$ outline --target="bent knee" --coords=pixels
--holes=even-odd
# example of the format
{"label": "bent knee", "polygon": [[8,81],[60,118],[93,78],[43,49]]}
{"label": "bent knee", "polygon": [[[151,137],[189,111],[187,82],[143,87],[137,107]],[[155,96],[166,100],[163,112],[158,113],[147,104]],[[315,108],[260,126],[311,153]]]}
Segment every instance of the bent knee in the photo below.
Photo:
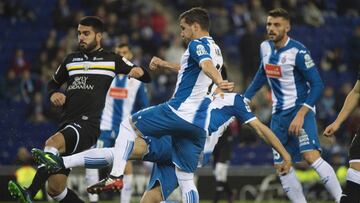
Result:
{"label": "bent knee", "polygon": [[47,192],[49,196],[53,197],[57,196],[62,193],[65,189],[65,187],[58,185],[54,184],[52,185],[48,184],[47,188]]}
{"label": "bent knee", "polygon": [[302,154],[303,159],[310,165],[314,163],[316,160],[320,158],[320,154],[319,151],[315,150],[311,151],[305,152]]}

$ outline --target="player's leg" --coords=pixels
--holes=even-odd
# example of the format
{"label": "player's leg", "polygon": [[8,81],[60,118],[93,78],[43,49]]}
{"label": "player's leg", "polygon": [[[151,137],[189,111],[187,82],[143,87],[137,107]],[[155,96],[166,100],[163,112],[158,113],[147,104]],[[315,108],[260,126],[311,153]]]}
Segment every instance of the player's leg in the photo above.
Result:
{"label": "player's leg", "polygon": [[233,202],[233,195],[231,190],[228,184],[227,179],[228,164],[226,163],[221,162],[217,162],[215,163],[214,174],[216,187],[214,199],[214,202],[218,202],[220,200],[221,194],[226,193],[228,201],[231,202]]}
{"label": "player's leg", "polygon": [[[285,117],[285,118],[280,115],[272,115],[271,124],[271,128],[272,130],[290,154],[294,162],[300,161],[301,157],[299,157],[298,143],[297,139],[293,136],[288,136],[287,129],[288,129],[287,125],[291,119]],[[295,173],[295,169],[291,168],[289,172],[285,175],[281,175],[278,173],[280,181],[283,188],[287,196],[291,202],[296,203],[305,203],[307,202],[304,195],[302,186]],[[279,173],[279,168],[280,168],[279,164],[281,164],[283,160],[279,153],[273,149],[274,167]]]}
{"label": "player's leg", "polygon": [[349,153],[350,167],[348,170],[347,175],[347,179],[346,183],[341,199],[340,203],[345,203],[360,202],[360,136],[359,138],[360,133],[360,129],[358,129],[358,130],[354,137],[350,146]]}
{"label": "player's leg", "polygon": [[[98,139],[95,147],[98,148],[102,148],[113,147],[114,143],[114,133],[116,133],[116,132],[109,130],[101,130],[101,133]],[[99,180],[99,169],[94,169],[86,168],[85,173],[85,179],[87,186],[92,185],[98,182]],[[89,195],[89,201],[92,203],[98,202],[98,200],[99,198],[97,194],[90,194],[89,192],[88,197]],[[98,159],[93,159],[95,162],[101,160],[103,160],[102,157],[98,158],[97,156]],[[105,158],[106,161],[107,159],[107,164],[108,162],[109,156],[107,156],[108,159]],[[111,158],[111,162],[112,164],[112,160]]]}
{"label": "player's leg", "polygon": [[303,130],[302,128],[301,133],[298,137],[299,141],[299,147],[301,152],[304,159],[319,175],[321,180],[325,187],[332,196],[338,203],[340,200],[342,191],[341,187],[334,170],[326,161],[321,158],[320,153],[320,144],[317,135],[317,129],[314,112],[310,111],[306,115],[304,119]]}
{"label": "player's leg", "polygon": [[194,173],[190,172],[186,172],[176,167],[175,171],[180,188],[182,195],[182,202],[187,203],[199,203],[199,196],[198,191],[195,185],[194,178]]}
{"label": "player's leg", "polygon": [[162,197],[160,185],[159,185],[157,181],[157,185],[150,189],[145,191],[145,192],[142,197],[140,201],[140,203],[158,203],[162,201],[163,201],[163,197]]}
{"label": "player's leg", "polygon": [[64,174],[56,174],[49,177],[48,182],[47,192],[54,200],[59,202],[62,203],[84,203],[84,201],[79,198],[76,193],[69,188],[66,187],[66,183],[68,174],[68,172],[64,171]]}
{"label": "player's leg", "polygon": [[[10,193],[14,198],[19,199],[23,202],[30,202],[30,198],[31,200],[39,190],[44,187],[45,183],[49,176],[49,174],[45,167],[43,165],[39,165],[37,171],[31,184],[27,189],[21,187],[13,182],[9,182],[9,189]],[[48,139],[45,144],[45,150],[43,150],[49,153],[56,154],[57,154],[65,152],[65,142],[63,134],[61,132],[57,132]]]}
{"label": "player's leg", "polygon": [[121,191],[120,202],[123,203],[130,203],[132,192],[133,173],[133,166],[131,161],[128,161],[125,168],[123,180],[124,184],[123,188]]}

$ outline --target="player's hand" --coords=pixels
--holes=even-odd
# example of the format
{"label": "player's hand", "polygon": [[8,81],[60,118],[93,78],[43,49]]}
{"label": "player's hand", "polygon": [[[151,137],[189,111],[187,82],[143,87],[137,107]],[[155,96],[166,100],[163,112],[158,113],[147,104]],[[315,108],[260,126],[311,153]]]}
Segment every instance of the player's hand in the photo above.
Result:
{"label": "player's hand", "polygon": [[150,70],[155,70],[161,67],[164,62],[163,60],[158,57],[154,56],[151,60],[149,66]]}
{"label": "player's hand", "polygon": [[233,91],[235,86],[234,83],[235,82],[229,82],[228,80],[225,80],[221,81],[218,85],[218,89],[219,87],[222,91],[227,92],[231,92]]}
{"label": "player's hand", "polygon": [[333,122],[333,123],[326,127],[326,128],[323,133],[324,136],[329,137],[333,136],[335,132],[339,129],[340,125],[336,122]]}
{"label": "player's hand", "polygon": [[135,68],[132,68],[128,74],[128,78],[139,78],[144,75],[144,70],[143,72],[142,68],[138,67],[133,67]]}
{"label": "player's hand", "polygon": [[294,135],[299,136],[304,122],[304,116],[297,114],[293,120],[292,121],[289,127],[288,132],[290,135]]}
{"label": "player's hand", "polygon": [[287,159],[284,159],[283,163],[279,165],[281,166],[278,169],[278,171],[279,175],[286,175],[289,171],[290,170],[292,165],[291,160],[291,158]]}
{"label": "player's hand", "polygon": [[57,92],[56,92],[52,94],[50,98],[51,103],[55,106],[58,107],[63,106],[65,103],[66,97],[63,93]]}

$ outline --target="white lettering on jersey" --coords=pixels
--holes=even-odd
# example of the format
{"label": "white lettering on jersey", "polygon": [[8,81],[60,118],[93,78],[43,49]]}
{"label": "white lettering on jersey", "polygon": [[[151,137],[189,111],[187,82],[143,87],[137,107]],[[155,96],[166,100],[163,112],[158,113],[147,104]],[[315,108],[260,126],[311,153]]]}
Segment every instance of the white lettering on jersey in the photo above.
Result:
{"label": "white lettering on jersey", "polygon": [[197,45],[196,48],[196,52],[198,56],[205,55],[209,54],[208,53],[203,45]]}
{"label": "white lettering on jersey", "polygon": [[88,77],[84,76],[79,76],[81,77],[75,77],[73,82],[68,88],[68,90],[82,89],[85,90],[92,90],[94,89],[94,85],[87,84]]}

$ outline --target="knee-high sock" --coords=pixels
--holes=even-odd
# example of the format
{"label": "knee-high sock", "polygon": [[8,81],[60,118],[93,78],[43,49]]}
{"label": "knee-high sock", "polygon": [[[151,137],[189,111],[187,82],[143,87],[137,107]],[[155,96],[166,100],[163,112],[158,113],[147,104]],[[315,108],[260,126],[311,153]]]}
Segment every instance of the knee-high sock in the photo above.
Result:
{"label": "knee-high sock", "polygon": [[51,197],[55,200],[61,203],[84,203],[84,201],[83,201],[77,196],[75,192],[68,188],[65,188],[65,190],[57,196]]}
{"label": "knee-high sock", "polygon": [[[94,184],[98,182],[99,180],[99,170],[97,169],[86,169],[85,172],[85,180],[87,185],[89,186]],[[99,198],[97,194],[90,194],[89,192],[88,197],[89,195],[89,201],[92,202],[98,202]]]}
{"label": "knee-high sock", "polygon": [[129,175],[124,175],[123,179],[124,185],[124,186],[121,191],[121,195],[120,200],[121,203],[130,203],[132,193],[132,189],[133,175],[131,174]]}
{"label": "knee-high sock", "polygon": [[320,177],[322,182],[327,190],[332,195],[335,200],[335,201],[339,202],[341,197],[342,191],[340,184],[336,176],[334,169],[325,161],[320,157],[312,164],[311,165],[312,168],[314,168]]}
{"label": "knee-high sock", "polygon": [[189,173],[182,171],[176,167],[176,169],[175,170],[178,181],[182,195],[182,201],[185,203],[199,203],[199,195],[196,187],[194,181],[194,175],[193,173]]}
{"label": "knee-high sock", "polygon": [[115,143],[114,160],[112,169],[110,175],[117,177],[118,177],[124,174],[125,166],[127,161],[130,156],[132,151],[133,151],[134,144],[136,137],[136,133],[133,129],[128,119],[126,119],[120,124],[119,134],[117,138]]}
{"label": "knee-high sock", "polygon": [[291,168],[288,174],[281,176],[279,176],[283,188],[286,194],[291,201],[293,203],[306,203],[306,201],[301,184],[296,176],[294,168]]}
{"label": "knee-high sock", "polygon": [[359,203],[360,201],[360,171],[358,171],[352,168],[349,168],[347,174],[347,180],[346,185],[343,191],[342,197],[341,198],[340,203]]}
{"label": "knee-high sock", "polygon": [[62,157],[65,168],[69,168],[83,166],[87,168],[101,168],[109,165],[113,162],[114,156],[114,148],[93,148],[73,155]]}
{"label": "knee-high sock", "polygon": [[46,182],[50,175],[47,171],[44,165],[40,165],[37,170],[32,182],[28,189],[32,197],[32,198],[36,195],[39,190],[43,188]]}

